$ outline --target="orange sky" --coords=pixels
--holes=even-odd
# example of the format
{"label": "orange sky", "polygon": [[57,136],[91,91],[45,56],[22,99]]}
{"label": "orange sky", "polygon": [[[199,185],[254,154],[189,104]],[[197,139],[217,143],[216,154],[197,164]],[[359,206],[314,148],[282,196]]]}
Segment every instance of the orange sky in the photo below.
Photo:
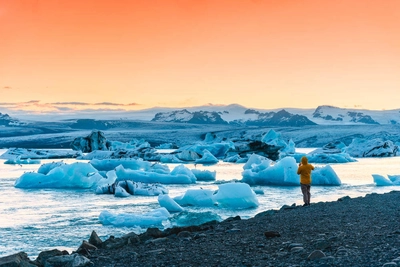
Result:
{"label": "orange sky", "polygon": [[117,107],[140,109],[156,106],[180,107],[201,105],[206,103],[221,104],[238,103],[248,107],[267,109],[283,107],[313,108],[325,104],[341,107],[356,107],[368,109],[400,109],[400,0],[158,0],[0,0],[0,105],[38,100],[43,103],[79,102],[74,107],[88,107],[87,103],[124,104]]}

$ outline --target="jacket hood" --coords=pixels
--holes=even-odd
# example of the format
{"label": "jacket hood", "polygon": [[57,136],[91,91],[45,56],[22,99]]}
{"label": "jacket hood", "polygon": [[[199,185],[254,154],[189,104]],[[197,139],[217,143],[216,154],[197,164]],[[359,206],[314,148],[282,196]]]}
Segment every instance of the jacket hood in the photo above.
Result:
{"label": "jacket hood", "polygon": [[307,157],[303,156],[301,159],[301,163],[304,165],[308,164],[308,160]]}

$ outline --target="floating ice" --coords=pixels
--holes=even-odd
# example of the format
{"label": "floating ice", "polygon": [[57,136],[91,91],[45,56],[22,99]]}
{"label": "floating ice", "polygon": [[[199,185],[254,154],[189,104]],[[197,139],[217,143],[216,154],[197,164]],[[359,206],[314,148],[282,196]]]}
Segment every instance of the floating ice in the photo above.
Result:
{"label": "floating ice", "polygon": [[137,170],[124,169],[124,167],[120,165],[120,166],[116,167],[117,181],[127,180],[131,180],[137,182],[151,183],[172,184],[190,184],[196,182],[196,178],[192,172],[188,169],[182,165],[178,165],[170,174],[151,172],[147,171]]}
{"label": "floating ice", "polygon": [[46,163],[41,165],[38,170],[37,172],[40,173],[45,174],[45,175],[51,170],[57,167],[59,167],[67,164],[62,161],[57,161],[59,162]]}
{"label": "floating ice", "polygon": [[388,175],[388,178],[385,177],[381,175],[376,174],[372,174],[374,182],[377,186],[387,186],[400,185],[400,175]]}
{"label": "floating ice", "polygon": [[244,183],[227,183],[220,185],[217,193],[213,196],[214,201],[219,205],[217,206],[237,209],[242,209],[258,207],[259,203],[257,197],[255,193],[248,184]]}
{"label": "floating ice", "polygon": [[341,163],[356,162],[357,160],[353,158],[347,153],[328,154],[324,153],[314,153],[312,154],[307,154],[308,162],[313,163]]}
{"label": "floating ice", "polygon": [[47,150],[39,149],[12,148],[10,148],[4,153],[0,156],[1,159],[16,159],[19,155],[20,159],[51,159],[72,158],[76,158],[82,155],[81,152],[74,151],[69,149],[51,149]]}
{"label": "floating ice", "polygon": [[21,156],[16,157],[18,158],[13,159],[9,159],[4,162],[4,164],[12,164],[10,165],[19,164],[19,165],[26,164],[39,164],[42,162],[39,160],[33,160],[29,158],[25,159],[21,159]]}
{"label": "floating ice", "polygon": [[[181,148],[177,151],[180,159],[184,160],[182,156],[185,151],[190,151],[195,153],[199,155],[203,155],[205,151],[209,151],[214,157],[219,158],[224,158],[229,149],[234,149],[234,144],[231,142],[222,142],[220,143],[202,143],[191,145],[185,146]],[[196,159],[191,158],[195,161]]]}
{"label": "floating ice", "polygon": [[93,159],[89,161],[90,164],[98,170],[101,171],[107,171],[115,169],[117,166],[122,165],[125,169],[138,170],[149,170],[152,164],[153,163],[147,162],[149,161],[144,161],[141,159],[131,159],[127,158],[129,159]]}
{"label": "floating ice", "polygon": [[206,149],[203,151],[203,155],[202,158],[196,160],[195,163],[206,164],[214,164],[218,163],[219,160],[212,154],[207,150]]}
{"label": "floating ice", "polygon": [[184,210],[180,205],[176,202],[167,194],[162,194],[158,196],[158,201],[160,205],[160,206],[165,208],[170,212],[180,212]]}
{"label": "floating ice", "polygon": [[216,171],[200,170],[196,169],[192,169],[191,171],[195,176],[198,182],[199,181],[215,181],[216,179]]}
{"label": "floating ice", "polygon": [[[252,169],[245,169],[242,173],[242,181],[251,185],[299,185],[300,181],[299,175],[297,173],[298,166],[295,159],[292,157],[285,157],[270,167],[268,162],[263,161],[257,165],[258,164],[252,164]],[[340,185],[341,181],[332,168],[328,165],[321,168],[316,168],[312,173],[312,185]]]}
{"label": "floating ice", "polygon": [[188,189],[183,196],[179,196],[174,198],[174,199],[179,205],[184,206],[194,206],[207,207],[214,206],[214,201],[212,197],[214,193],[214,191],[213,190],[205,189]]}
{"label": "floating ice", "polygon": [[91,188],[95,186],[102,181],[107,180],[102,177],[92,165],[87,163],[78,162],[68,165],[62,165],[54,168],[50,170],[47,174],[37,173],[32,172],[23,174],[21,177],[16,180],[14,186],[18,188],[76,188]]}
{"label": "floating ice", "polygon": [[114,214],[108,211],[102,211],[99,216],[100,222],[104,225],[112,225],[118,227],[130,227],[137,226],[146,227],[157,226],[161,226],[163,221],[168,220],[170,214],[166,208],[162,207],[149,212],[142,214],[132,214],[128,213]]}
{"label": "floating ice", "polygon": [[160,158],[160,162],[165,163],[183,163],[185,162],[181,160],[176,157],[176,156],[172,154],[168,154],[166,155],[162,155]]}
{"label": "floating ice", "polygon": [[[140,182],[136,182],[129,180],[124,180],[122,181],[118,181],[110,185],[108,184],[103,185],[96,188],[96,194],[115,194],[116,197],[122,192],[124,196],[135,195],[156,196],[162,194],[168,194],[168,189],[162,185],[158,184],[149,184]],[[128,195],[123,192],[125,191]],[[118,190],[118,194],[117,193]]]}

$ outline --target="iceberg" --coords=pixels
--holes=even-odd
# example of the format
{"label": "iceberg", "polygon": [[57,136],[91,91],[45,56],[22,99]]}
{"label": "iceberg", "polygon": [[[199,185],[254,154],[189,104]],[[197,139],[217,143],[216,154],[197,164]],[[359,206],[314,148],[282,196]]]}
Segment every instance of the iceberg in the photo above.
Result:
{"label": "iceberg", "polygon": [[239,209],[255,208],[259,206],[259,202],[255,193],[248,184],[244,183],[227,183],[219,185],[218,193],[216,193],[213,197],[215,203],[220,207]]}
{"label": "iceberg", "polygon": [[[298,166],[295,159],[292,157],[285,157],[275,164],[270,166],[268,160],[266,164],[264,160],[258,164],[253,164],[250,169],[245,169],[242,173],[242,181],[251,185],[272,185],[291,186],[300,184],[300,179],[298,174],[297,176],[297,170]],[[324,167],[316,167],[312,174],[312,185],[329,185],[336,186],[341,184],[341,181],[331,166],[327,165]]]}
{"label": "iceberg", "polygon": [[388,175],[388,178],[378,174],[372,174],[374,182],[377,186],[394,186],[400,185],[400,175]]}
{"label": "iceberg", "polygon": [[180,212],[184,210],[179,204],[172,199],[169,195],[166,194],[162,194],[158,196],[158,201],[160,205],[160,206],[165,208],[170,212]]}
{"label": "iceberg", "polygon": [[195,163],[200,164],[214,164],[218,163],[219,160],[212,154],[207,150],[206,149],[203,151],[203,155],[202,158],[195,160]]}
{"label": "iceberg", "polygon": [[80,189],[84,189],[91,188],[95,186],[106,179],[103,178],[91,164],[87,163],[76,162],[69,165],[64,165],[58,166],[52,169],[46,174],[30,172],[29,173],[25,173],[20,177],[16,181],[14,185],[17,188],[57,188]]}
{"label": "iceberg", "polygon": [[131,180],[137,182],[150,183],[173,184],[190,184],[196,182],[196,178],[192,172],[188,169],[182,165],[179,165],[169,174],[153,172],[140,170],[134,170],[126,169],[120,165],[115,168],[116,173],[117,177],[117,181],[127,180]]}
{"label": "iceberg", "polygon": [[157,209],[156,209],[147,213],[141,214],[132,214],[128,213],[114,214],[108,211],[102,211],[99,216],[100,222],[104,225],[112,225],[116,227],[131,227],[138,226],[142,227],[161,226],[163,221],[167,221],[170,216],[170,214],[166,208],[162,207]]}
{"label": "iceberg", "polygon": [[195,176],[198,182],[199,181],[215,181],[216,179],[216,171],[201,170],[195,169],[191,169],[192,172]]}

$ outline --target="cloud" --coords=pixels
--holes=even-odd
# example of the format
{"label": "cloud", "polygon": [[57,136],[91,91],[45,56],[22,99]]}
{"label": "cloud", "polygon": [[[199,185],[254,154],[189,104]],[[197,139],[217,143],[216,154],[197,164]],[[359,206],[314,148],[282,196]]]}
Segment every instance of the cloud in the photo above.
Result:
{"label": "cloud", "polygon": [[15,112],[20,111],[27,111],[37,113],[55,113],[59,112],[64,113],[85,112],[89,112],[93,113],[98,112],[123,111],[127,111],[130,107],[140,105],[136,103],[121,104],[121,103],[106,102],[92,103],[74,101],[66,102],[61,102],[43,103],[39,100],[31,100],[24,102],[0,102],[0,107],[5,108],[3,109],[11,110]]}
{"label": "cloud", "polygon": [[83,105],[81,106],[91,105],[90,103],[80,102],[53,102],[55,103],[51,103],[49,104],[56,105]]}
{"label": "cloud", "polygon": [[3,89],[12,89],[12,87],[10,86],[4,86]]}
{"label": "cloud", "polygon": [[106,105],[111,106],[122,106],[125,104],[121,104],[109,102],[102,102],[100,103],[96,103],[93,105],[104,105],[108,106]]}

